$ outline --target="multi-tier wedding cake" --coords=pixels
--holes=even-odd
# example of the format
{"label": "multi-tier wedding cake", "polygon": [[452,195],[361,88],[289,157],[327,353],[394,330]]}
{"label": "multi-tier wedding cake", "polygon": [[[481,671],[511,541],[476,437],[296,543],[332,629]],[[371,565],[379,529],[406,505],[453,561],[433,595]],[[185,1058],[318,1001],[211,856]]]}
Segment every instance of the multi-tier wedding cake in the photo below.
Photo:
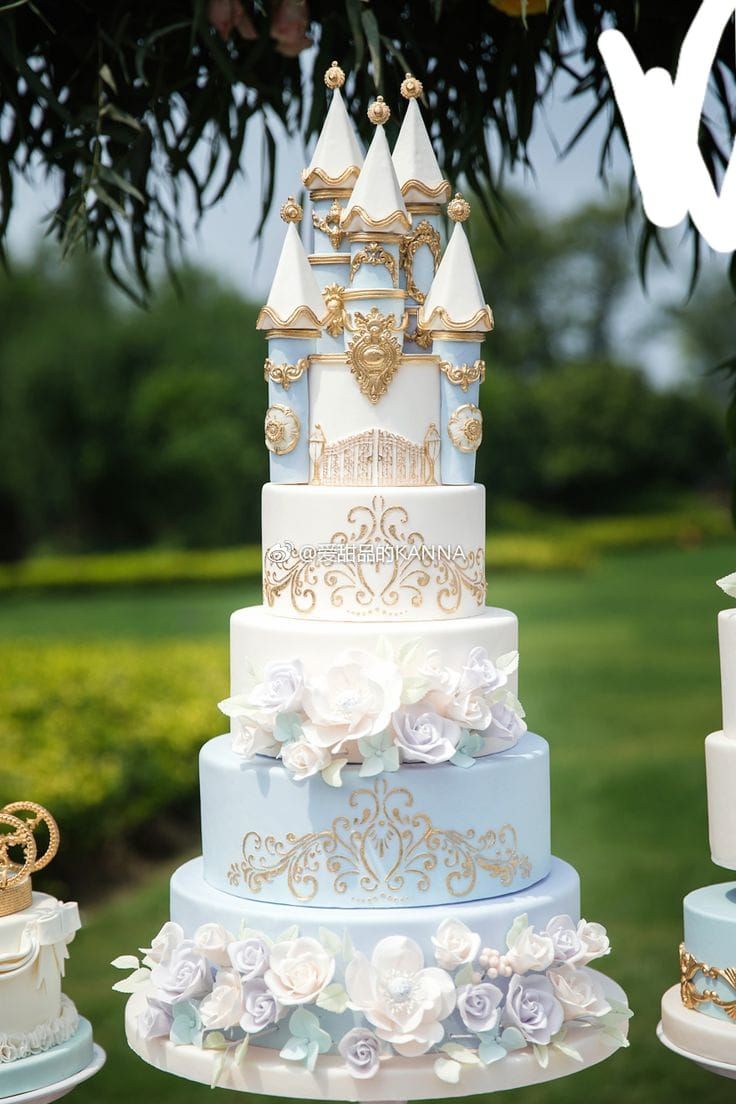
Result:
{"label": "multi-tier wedding cake", "polygon": [[[31,874],[44,868],[55,855],[60,841],[57,825],[47,810],[32,802],[15,802],[0,809],[0,1099],[33,1093],[70,1080],[83,1071],[95,1072],[101,1063],[94,1051],[90,1022],[79,1016],[73,1002],[60,991],[69,946],[80,926],[78,906],[32,890]],[[43,853],[38,854],[35,832],[43,827],[48,839]]]}
{"label": "multi-tier wedding cake", "polygon": [[[669,989],[662,998],[662,1017],[658,1032],[662,1041],[672,1049],[719,1072],[736,1077],[736,881],[704,887],[690,892],[684,899],[684,939],[680,946],[680,984]],[[722,696],[723,728],[707,736],[705,746],[710,851],[713,862],[727,869],[736,870],[736,645],[736,607],[719,612],[718,625]],[[718,581],[728,595],[736,598],[736,573]]]}
{"label": "multi-tier wedding cake", "polygon": [[479,349],[494,320],[481,290],[463,224],[471,209],[459,194],[446,206],[453,230],[445,248],[442,205],[450,197],[420,112],[421,83],[408,75],[401,88],[408,105],[392,155],[384,129],[391,111],[379,96],[367,113],[376,130],[365,159],[342,98],[343,72],[334,62],[324,77],[333,99],[304,180],[312,204],[313,250],[308,256],[299,234],[302,207],[290,197],[281,210],[288,228],[273,284],[257,323],[268,341],[266,438],[272,480],[263,488],[263,604],[231,615],[231,694],[221,705],[232,731],[205,744],[200,756],[203,856],[178,869],[171,881],[171,918],[139,961],[118,960],[135,971],[117,987],[132,993],[126,1015],[128,1041],[145,1060],[181,1076],[243,1090],[294,1097],[373,1100],[472,1094],[558,1077],[603,1059],[625,1042],[628,1011],[622,990],[588,964],[610,951],[606,930],[580,917],[578,874],[550,853],[549,763],[547,742],[527,730],[517,692],[517,617],[486,605],[484,488],[474,482],[474,459],[483,434],[478,392],[486,371]]}

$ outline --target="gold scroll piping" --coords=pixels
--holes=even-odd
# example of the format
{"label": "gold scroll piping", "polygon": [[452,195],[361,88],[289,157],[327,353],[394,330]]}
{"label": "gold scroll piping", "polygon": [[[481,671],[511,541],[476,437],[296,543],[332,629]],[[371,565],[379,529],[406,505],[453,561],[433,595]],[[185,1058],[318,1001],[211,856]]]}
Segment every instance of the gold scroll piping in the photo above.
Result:
{"label": "gold scroll piping", "polygon": [[441,242],[439,233],[428,220],[424,219],[409,233],[403,237],[400,246],[400,264],[406,275],[406,293],[418,303],[424,303],[427,294],[419,289],[414,280],[413,268],[415,255],[420,248],[426,246],[430,251],[433,261],[433,271],[436,273],[439,264],[441,252]]}
{"label": "gold scroll piping", "polygon": [[270,358],[266,358],[264,365],[264,379],[279,385],[287,392],[291,384],[297,382],[307,370],[309,365],[308,357],[301,358],[294,364],[283,363],[277,364]]}
{"label": "gold scroll piping", "polygon": [[710,1003],[723,1010],[730,1019],[736,1020],[736,998],[729,1000],[720,996],[714,988],[697,989],[695,975],[700,974],[705,978],[714,981],[723,980],[736,995],[736,969],[713,967],[698,961],[687,950],[683,942],[679,947],[680,969],[680,987],[681,1001],[686,1008],[697,1010],[701,1004]]}
{"label": "gold scroll piping", "polygon": [[354,254],[351,261],[349,273],[349,280],[351,284],[355,274],[363,264],[375,266],[382,265],[386,267],[391,277],[394,289],[398,287],[398,269],[395,257],[377,241],[370,241],[365,247]]}
{"label": "gold scroll piping", "polygon": [[312,211],[312,221],[315,229],[322,232],[328,237],[333,249],[338,250],[346,234],[340,227],[340,221],[343,210],[337,199],[333,199],[327,212],[322,218],[316,211]]}
{"label": "gold scroll piping", "polygon": [[459,385],[463,392],[467,392],[470,385],[478,381],[482,383],[485,379],[486,367],[484,360],[479,359],[471,364],[464,364],[457,365],[445,360],[440,360],[439,366],[451,384]]}

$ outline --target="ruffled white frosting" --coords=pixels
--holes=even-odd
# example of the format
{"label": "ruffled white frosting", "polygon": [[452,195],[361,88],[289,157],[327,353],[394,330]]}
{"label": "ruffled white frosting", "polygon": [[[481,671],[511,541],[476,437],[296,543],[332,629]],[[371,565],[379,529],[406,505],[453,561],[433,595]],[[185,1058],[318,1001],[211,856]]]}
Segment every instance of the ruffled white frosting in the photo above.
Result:
{"label": "ruffled white frosting", "polygon": [[0,1065],[39,1054],[64,1043],[74,1035],[79,1025],[79,1015],[73,1002],[66,996],[62,995],[59,1015],[39,1025],[29,1033],[0,1033]]}

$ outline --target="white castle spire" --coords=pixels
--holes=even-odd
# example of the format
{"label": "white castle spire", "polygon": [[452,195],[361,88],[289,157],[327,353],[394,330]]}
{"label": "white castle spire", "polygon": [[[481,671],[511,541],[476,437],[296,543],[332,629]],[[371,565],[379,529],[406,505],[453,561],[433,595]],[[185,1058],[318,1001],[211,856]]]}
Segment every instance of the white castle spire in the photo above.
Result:
{"label": "white castle spire", "polygon": [[408,73],[401,86],[401,93],[409,102],[392,155],[393,164],[406,203],[420,203],[446,201],[450,193],[450,185],[444,178],[432,146],[417,100],[423,90],[422,83]]}
{"label": "white castle spire", "polygon": [[419,328],[424,331],[438,330],[487,332],[492,330],[494,323],[491,308],[486,302],[479,280],[468,241],[462,224],[469,216],[470,206],[458,193],[448,206],[448,215],[456,224],[425,301],[419,312]]}
{"label": "white castle spire", "polygon": [[297,228],[302,216],[302,208],[290,196],[281,209],[281,217],[289,224],[276,271],[266,303],[260,311],[256,325],[258,329],[320,329],[326,312],[322,296]]}
{"label": "white castle spire", "polygon": [[309,166],[302,173],[303,182],[309,188],[321,185],[331,187],[352,186],[359,175],[363,162],[363,152],[352,122],[345,106],[340,90],[345,80],[345,73],[334,60],[324,77],[326,86],[333,89],[332,99]]}
{"label": "white castle spire", "polygon": [[341,219],[341,227],[347,231],[380,231],[396,233],[404,233],[411,227],[411,219],[404,201],[393,164],[383,125],[391,115],[381,96],[368,109],[368,116],[377,127],[361,171]]}

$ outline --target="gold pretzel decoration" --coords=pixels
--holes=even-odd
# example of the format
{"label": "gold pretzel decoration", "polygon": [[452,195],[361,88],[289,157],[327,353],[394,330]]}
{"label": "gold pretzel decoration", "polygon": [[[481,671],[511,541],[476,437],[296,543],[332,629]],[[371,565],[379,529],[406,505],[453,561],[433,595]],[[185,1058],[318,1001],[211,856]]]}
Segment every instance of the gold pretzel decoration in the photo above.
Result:
{"label": "gold pretzel decoration", "polygon": [[697,989],[694,979],[698,973],[713,981],[722,980],[736,993],[736,969],[714,967],[698,962],[682,943],[679,948],[680,964],[680,992],[683,1005],[688,1008],[697,1010],[700,1004],[710,1003],[724,1010],[730,1019],[736,1020],[736,999],[728,1000],[721,997],[715,989],[705,989],[701,991]]}
{"label": "gold pretzel decoration", "polygon": [[[28,878],[36,868],[36,843],[30,826],[23,820],[11,814],[6,808],[0,811],[0,893],[16,886]],[[17,862],[10,857],[10,848],[21,848],[23,855],[23,862]]]}
{"label": "gold pretzel decoration", "polygon": [[56,822],[51,814],[44,807],[37,803],[21,801],[7,804],[2,810],[2,814],[8,815],[20,821],[28,829],[34,841],[34,854],[36,850],[35,839],[35,832],[43,823],[46,827],[48,834],[48,845],[44,853],[39,857],[35,853],[31,873],[39,871],[47,866],[57,854],[60,841],[60,833]]}

